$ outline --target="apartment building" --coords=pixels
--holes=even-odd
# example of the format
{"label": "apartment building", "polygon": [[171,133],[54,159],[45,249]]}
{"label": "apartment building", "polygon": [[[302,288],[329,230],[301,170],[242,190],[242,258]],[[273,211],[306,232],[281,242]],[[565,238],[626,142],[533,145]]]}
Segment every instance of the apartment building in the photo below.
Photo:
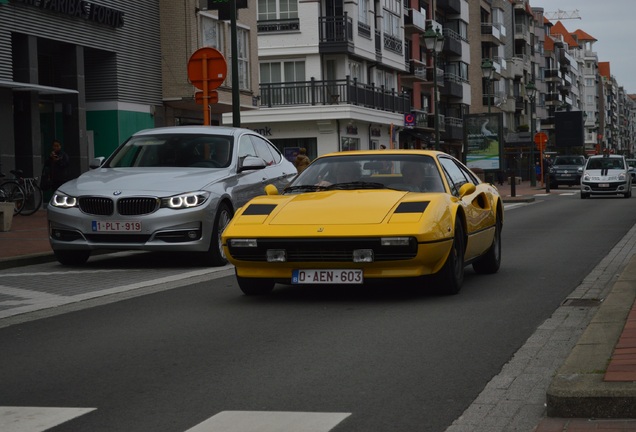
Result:
{"label": "apartment building", "polygon": [[[303,146],[311,158],[324,153],[335,151],[399,146],[398,133],[404,126],[405,115],[411,112],[412,102],[409,94],[405,93],[399,85],[399,75],[406,73],[404,22],[405,8],[402,1],[396,0],[345,2],[341,0],[325,0],[309,2],[290,2],[267,0],[258,4],[257,13],[259,71],[258,110],[243,113],[241,121],[244,126],[264,134],[289,156]],[[223,115],[224,124],[230,124],[230,115]]]}

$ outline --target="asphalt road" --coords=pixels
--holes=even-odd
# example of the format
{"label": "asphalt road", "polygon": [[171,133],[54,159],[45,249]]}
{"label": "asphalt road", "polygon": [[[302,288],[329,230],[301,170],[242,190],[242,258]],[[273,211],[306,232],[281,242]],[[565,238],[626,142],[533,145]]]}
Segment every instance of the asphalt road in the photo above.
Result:
{"label": "asphalt road", "polygon": [[[554,195],[507,211],[503,234],[503,264],[498,275],[476,275],[468,268],[463,290],[457,296],[443,297],[398,285],[373,287],[320,287],[300,288],[279,286],[266,298],[243,297],[231,276],[0,328],[0,406],[86,408],[90,411],[49,431],[150,431],[182,432],[203,424],[196,431],[258,431],[241,426],[237,416],[230,423],[235,429],[221,429],[209,422],[211,417],[236,411],[256,412],[256,424],[265,412],[277,416],[280,427],[271,430],[318,431],[355,432],[394,431],[443,431],[460,415],[521,346],[636,222],[636,199],[606,198],[582,200],[576,195]],[[95,284],[94,270],[103,269],[103,284],[127,278],[121,267],[155,269],[178,265],[168,258],[140,254],[125,261],[103,260],[92,264],[90,284]],[[326,413],[319,419],[309,416],[300,420],[306,426],[313,421],[316,429],[291,427],[292,418],[282,413]],[[72,276],[80,288],[84,277],[88,288],[89,278],[80,272]]]}

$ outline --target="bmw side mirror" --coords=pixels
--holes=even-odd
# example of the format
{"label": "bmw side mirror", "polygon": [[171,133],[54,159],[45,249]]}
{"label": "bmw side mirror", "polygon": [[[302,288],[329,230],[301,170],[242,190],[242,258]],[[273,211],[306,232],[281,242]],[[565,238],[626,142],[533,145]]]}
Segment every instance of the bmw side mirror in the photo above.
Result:
{"label": "bmw side mirror", "polygon": [[91,169],[96,169],[100,167],[103,163],[105,161],[105,157],[99,157],[95,158],[90,162],[89,167]]}
{"label": "bmw side mirror", "polygon": [[240,164],[237,172],[242,172],[248,170],[258,170],[266,168],[267,165],[263,159],[258,157],[250,156],[246,156]]}

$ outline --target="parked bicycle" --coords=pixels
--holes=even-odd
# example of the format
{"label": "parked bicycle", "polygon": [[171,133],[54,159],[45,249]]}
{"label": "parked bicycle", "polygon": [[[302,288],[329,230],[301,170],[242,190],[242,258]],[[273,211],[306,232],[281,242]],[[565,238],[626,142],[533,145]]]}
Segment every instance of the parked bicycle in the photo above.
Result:
{"label": "parked bicycle", "polygon": [[19,214],[27,216],[34,214],[42,206],[43,198],[42,190],[38,184],[38,177],[24,177],[22,170],[17,169],[9,171],[14,175],[14,179],[22,189],[24,194],[23,206],[19,212]]}
{"label": "parked bicycle", "polygon": [[[14,180],[0,180],[0,202],[10,202],[14,203],[14,214],[19,214],[23,209],[25,202],[25,198],[26,194],[23,189],[20,185],[18,181]],[[0,173],[0,178],[4,178],[6,176],[2,173]]]}

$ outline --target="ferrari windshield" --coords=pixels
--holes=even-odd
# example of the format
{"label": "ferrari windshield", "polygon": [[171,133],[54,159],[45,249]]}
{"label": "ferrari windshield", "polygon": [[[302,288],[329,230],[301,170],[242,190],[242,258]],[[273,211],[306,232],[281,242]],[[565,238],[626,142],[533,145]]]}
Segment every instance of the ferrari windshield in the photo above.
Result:
{"label": "ferrari windshield", "polygon": [[110,167],[181,167],[212,168],[228,167],[231,161],[232,145],[232,137],[201,134],[159,134],[155,135],[145,135],[133,137],[117,149],[106,165]]}
{"label": "ferrari windshield", "polygon": [[421,192],[444,192],[444,186],[436,164],[432,157],[424,155],[385,153],[378,152],[378,154],[364,154],[329,156],[317,159],[285,188],[285,193],[297,193],[338,189],[381,189],[386,188],[406,191]]}

